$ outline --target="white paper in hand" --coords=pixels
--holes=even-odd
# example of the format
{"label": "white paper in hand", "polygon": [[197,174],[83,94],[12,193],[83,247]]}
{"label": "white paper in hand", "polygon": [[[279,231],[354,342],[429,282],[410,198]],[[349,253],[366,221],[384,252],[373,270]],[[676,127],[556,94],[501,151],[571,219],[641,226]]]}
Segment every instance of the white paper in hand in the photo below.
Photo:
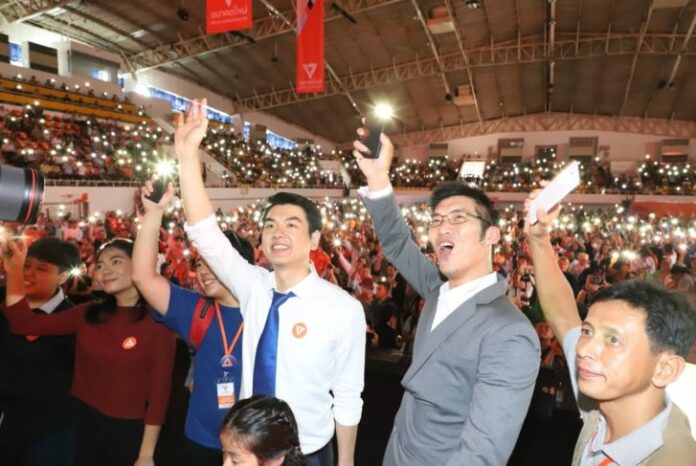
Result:
{"label": "white paper in hand", "polygon": [[579,166],[578,161],[573,161],[559,173],[554,178],[549,185],[545,187],[531,203],[527,216],[527,221],[532,225],[537,222],[537,210],[542,209],[548,212],[579,185],[580,181]]}

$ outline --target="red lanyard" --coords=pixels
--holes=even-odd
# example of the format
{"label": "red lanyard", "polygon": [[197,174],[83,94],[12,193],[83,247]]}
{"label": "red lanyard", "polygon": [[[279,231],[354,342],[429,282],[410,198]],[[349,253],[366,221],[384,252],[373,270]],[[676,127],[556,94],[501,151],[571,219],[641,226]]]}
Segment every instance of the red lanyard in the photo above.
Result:
{"label": "red lanyard", "polygon": [[220,330],[225,354],[227,356],[231,355],[241,335],[243,328],[244,324],[243,320],[240,324],[232,342],[229,346],[221,315],[219,304],[215,301],[215,308]]}

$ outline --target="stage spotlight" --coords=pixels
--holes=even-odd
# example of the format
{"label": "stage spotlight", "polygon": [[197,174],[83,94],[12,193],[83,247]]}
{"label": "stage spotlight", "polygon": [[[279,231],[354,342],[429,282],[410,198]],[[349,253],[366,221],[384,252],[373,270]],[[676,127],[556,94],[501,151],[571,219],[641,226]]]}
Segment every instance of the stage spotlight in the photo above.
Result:
{"label": "stage spotlight", "polygon": [[183,8],[179,8],[176,13],[179,18],[183,21],[188,21],[189,19],[189,11]]}

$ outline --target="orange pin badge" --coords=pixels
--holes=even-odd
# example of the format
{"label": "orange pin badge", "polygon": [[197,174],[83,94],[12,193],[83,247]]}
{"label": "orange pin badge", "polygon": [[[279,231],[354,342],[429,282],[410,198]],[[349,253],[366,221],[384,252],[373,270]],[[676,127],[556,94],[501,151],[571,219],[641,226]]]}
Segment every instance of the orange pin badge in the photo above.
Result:
{"label": "orange pin badge", "polygon": [[294,325],[292,329],[292,333],[295,338],[300,339],[305,337],[307,332],[307,325],[301,322],[299,322]]}
{"label": "orange pin badge", "polygon": [[128,337],[122,341],[122,348],[126,350],[130,350],[131,349],[137,345],[137,339],[134,337]]}

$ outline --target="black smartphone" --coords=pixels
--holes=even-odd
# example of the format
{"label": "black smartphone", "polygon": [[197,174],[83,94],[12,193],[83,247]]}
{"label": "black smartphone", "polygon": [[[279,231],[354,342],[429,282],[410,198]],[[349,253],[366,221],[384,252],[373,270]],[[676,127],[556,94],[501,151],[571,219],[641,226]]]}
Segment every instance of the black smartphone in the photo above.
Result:
{"label": "black smartphone", "polygon": [[376,121],[373,123],[368,121],[364,128],[366,129],[367,133],[362,137],[361,141],[369,150],[369,152],[361,151],[363,157],[375,159],[378,158],[381,148],[381,143],[380,136],[383,131],[385,125],[385,121]]}
{"label": "black smartphone", "polygon": [[153,192],[149,195],[145,197],[155,203],[159,203],[162,198],[166,192],[169,181],[169,177],[161,177],[153,181]]}

